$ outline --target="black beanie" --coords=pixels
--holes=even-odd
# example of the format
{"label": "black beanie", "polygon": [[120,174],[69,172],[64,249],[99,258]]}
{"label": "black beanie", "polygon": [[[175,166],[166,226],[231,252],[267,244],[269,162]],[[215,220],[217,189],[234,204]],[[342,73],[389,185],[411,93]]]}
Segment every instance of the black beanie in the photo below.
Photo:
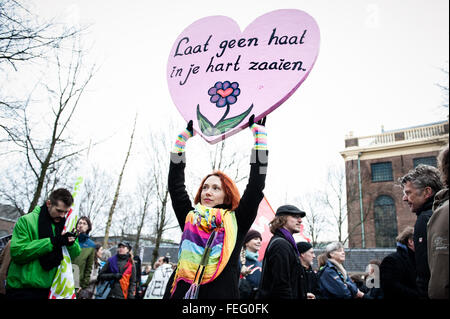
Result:
{"label": "black beanie", "polygon": [[300,254],[301,254],[307,251],[312,248],[312,245],[308,242],[304,241],[306,242],[301,241],[303,242],[298,242],[297,245],[298,250]]}
{"label": "black beanie", "polygon": [[251,229],[250,229],[246,235],[244,241],[243,245],[245,246],[246,243],[255,238],[260,238],[262,241],[262,236],[258,231]]}

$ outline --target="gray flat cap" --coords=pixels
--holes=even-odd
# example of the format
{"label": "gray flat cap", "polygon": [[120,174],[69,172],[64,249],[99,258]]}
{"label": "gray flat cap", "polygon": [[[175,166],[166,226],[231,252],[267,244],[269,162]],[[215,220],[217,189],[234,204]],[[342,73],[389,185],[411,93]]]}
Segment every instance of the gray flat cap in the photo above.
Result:
{"label": "gray flat cap", "polygon": [[279,207],[276,212],[276,216],[287,215],[300,215],[302,218],[306,216],[306,213],[295,206],[291,205],[283,205]]}

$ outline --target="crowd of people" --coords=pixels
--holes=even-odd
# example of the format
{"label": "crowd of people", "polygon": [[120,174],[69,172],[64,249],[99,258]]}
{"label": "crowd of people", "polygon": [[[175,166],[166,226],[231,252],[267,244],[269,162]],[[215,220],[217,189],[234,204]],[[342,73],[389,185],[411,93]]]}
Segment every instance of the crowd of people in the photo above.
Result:
{"label": "crowd of people", "polygon": [[171,156],[168,180],[168,186],[173,208],[182,232],[177,264],[172,264],[167,256],[160,257],[155,264],[142,266],[138,256],[133,256],[131,243],[119,242],[115,256],[107,256],[108,250],[92,241],[89,234],[92,229],[92,222],[85,215],[79,218],[75,229],[71,231],[63,230],[66,216],[73,202],[70,192],[64,189],[53,191],[42,206],[38,206],[29,214],[20,217],[15,226],[10,243],[4,251],[0,274],[2,286],[0,292],[10,299],[25,299],[48,298],[49,290],[62,258],[61,247],[66,246],[72,262],[76,297],[80,299],[272,299],[335,299],[448,298],[448,146],[439,154],[438,169],[431,166],[419,165],[398,180],[403,189],[403,200],[417,216],[415,225],[408,226],[397,235],[397,250],[380,261],[370,260],[364,282],[344,268],[346,255],[343,243],[334,242],[327,245],[324,253],[317,257],[317,268],[313,267],[316,257],[312,245],[307,242],[296,242],[293,235],[300,232],[302,221],[307,213],[295,206],[287,204],[278,207],[269,228],[273,235],[266,248],[263,259],[258,257],[263,235],[251,227],[256,217],[259,204],[263,198],[268,162],[267,133],[264,119],[255,123],[253,115],[248,122],[254,137],[254,146],[251,153],[248,183],[242,196],[233,180],[221,171],[216,171],[203,178],[192,204],[185,185],[186,147],[188,141],[194,134],[191,120],[185,130],[178,135]]}

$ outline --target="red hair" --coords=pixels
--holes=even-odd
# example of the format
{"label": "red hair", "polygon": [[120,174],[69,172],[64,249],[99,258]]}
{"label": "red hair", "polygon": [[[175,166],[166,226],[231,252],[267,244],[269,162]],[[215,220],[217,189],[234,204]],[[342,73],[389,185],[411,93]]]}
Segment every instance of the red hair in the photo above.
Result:
{"label": "red hair", "polygon": [[234,181],[221,171],[215,171],[208,175],[203,179],[195,197],[194,202],[196,204],[201,202],[201,195],[204,183],[208,177],[212,176],[216,176],[220,179],[222,188],[225,194],[224,204],[230,206],[232,211],[236,210],[239,204],[240,200],[240,194],[238,189]]}

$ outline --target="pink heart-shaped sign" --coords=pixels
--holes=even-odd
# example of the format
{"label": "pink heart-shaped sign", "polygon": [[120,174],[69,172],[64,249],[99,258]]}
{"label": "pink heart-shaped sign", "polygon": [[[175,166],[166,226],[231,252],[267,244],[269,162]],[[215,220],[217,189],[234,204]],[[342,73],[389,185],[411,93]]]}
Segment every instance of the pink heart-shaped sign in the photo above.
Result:
{"label": "pink heart-shaped sign", "polygon": [[177,108],[186,121],[193,120],[195,131],[211,144],[215,143],[239,131],[248,126],[248,119],[253,113],[257,121],[274,110],[290,97],[306,78],[314,65],[319,51],[320,37],[318,25],[312,17],[303,11],[291,9],[284,9],[267,13],[257,18],[242,32],[234,20],[223,16],[211,16],[196,21],[186,28],[175,41],[170,54],[167,67],[167,77],[170,93]]}

